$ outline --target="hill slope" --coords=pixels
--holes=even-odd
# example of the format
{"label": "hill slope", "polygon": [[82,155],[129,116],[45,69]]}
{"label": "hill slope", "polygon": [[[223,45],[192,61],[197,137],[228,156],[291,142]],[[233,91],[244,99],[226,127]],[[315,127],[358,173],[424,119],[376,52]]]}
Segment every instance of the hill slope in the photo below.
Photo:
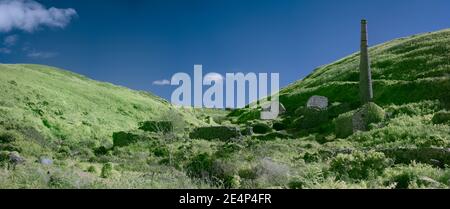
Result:
{"label": "hill slope", "polygon": [[175,109],[166,101],[158,97],[145,92],[134,91],[126,88],[113,85],[108,83],[98,82],[77,74],[51,67],[38,65],[17,65],[1,64],[0,69],[0,90],[1,94],[0,101],[0,123],[4,125],[18,124],[31,127],[43,133],[49,138],[66,139],[79,141],[85,139],[110,139],[113,132],[137,128],[138,122],[153,119],[158,119],[170,113],[177,113],[189,123],[196,124],[200,123],[192,114],[184,110]]}
{"label": "hill slope", "polygon": [[[427,100],[433,100],[437,99],[444,100],[450,98],[450,29],[440,31],[412,36],[398,39],[385,43],[370,48],[369,53],[371,58],[372,76],[374,83],[374,99],[376,103],[381,105],[398,104],[396,105]],[[359,98],[358,94],[359,66],[359,52],[335,62],[318,68],[311,74],[302,80],[296,82],[281,90],[280,95],[280,99],[289,111],[294,111],[297,106],[305,104],[308,98],[313,95],[320,95],[327,96],[331,101],[338,102],[358,102]]]}

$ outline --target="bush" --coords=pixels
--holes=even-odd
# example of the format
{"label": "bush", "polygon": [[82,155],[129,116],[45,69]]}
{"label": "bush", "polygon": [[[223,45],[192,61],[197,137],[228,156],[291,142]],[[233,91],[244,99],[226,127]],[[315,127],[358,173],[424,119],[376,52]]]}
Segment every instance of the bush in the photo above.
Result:
{"label": "bush", "polygon": [[92,173],[97,173],[97,168],[94,166],[92,165],[87,168],[87,172]]}
{"label": "bush", "polygon": [[256,169],[243,169],[238,171],[240,178],[244,179],[253,180],[257,178],[258,176],[256,172]]}
{"label": "bush", "polygon": [[395,117],[401,115],[415,116],[431,114],[439,110],[440,108],[440,104],[438,100],[436,101],[423,101],[416,103],[412,103],[400,105],[391,105],[387,107],[386,112],[389,112],[391,115],[391,117]]}
{"label": "bush", "polygon": [[287,125],[281,122],[274,122],[272,126],[273,129],[277,131],[285,130],[287,127]]}
{"label": "bush", "polygon": [[9,161],[9,157],[10,153],[9,151],[0,151],[0,162],[4,162]]}
{"label": "bush", "polygon": [[74,186],[71,181],[71,179],[63,174],[57,173],[51,175],[48,182],[48,186],[52,188],[56,188],[60,189],[65,188],[74,188]]}
{"label": "bush", "polygon": [[311,163],[320,161],[321,157],[318,153],[312,153],[312,154],[308,152],[306,152],[303,156],[304,161],[307,163]]}
{"label": "bush", "polygon": [[[433,187],[436,188],[446,188],[446,184],[450,183],[450,182],[445,182],[447,179],[443,178],[439,169],[436,169],[429,165],[416,163],[414,161],[412,164],[405,166],[400,166],[389,169],[385,172],[385,178],[387,179],[384,183],[397,189],[425,188]],[[438,182],[443,180],[444,182]]]}
{"label": "bush", "polygon": [[138,125],[140,126],[139,129],[144,131],[151,132],[159,132],[168,133],[173,132],[173,125],[171,121],[144,121],[146,122],[142,122]]}
{"label": "bush", "polygon": [[360,151],[356,151],[350,154],[340,154],[331,161],[330,166],[330,170],[336,173],[339,179],[351,178],[360,180],[367,179],[372,176],[379,175],[383,172],[385,168],[389,166],[390,162],[383,153],[376,152],[372,151],[365,153]]}
{"label": "bush", "polygon": [[100,147],[94,149],[93,151],[95,155],[106,155],[108,153],[109,149],[104,146],[100,146]]}
{"label": "bush", "polygon": [[120,147],[127,146],[131,144],[135,143],[139,141],[148,141],[152,139],[154,139],[150,136],[145,134],[146,133],[132,132],[126,132],[120,131],[122,132],[117,132],[113,133],[113,146],[116,147]]}
{"label": "bush", "polygon": [[302,189],[304,184],[302,181],[297,180],[293,180],[288,183],[288,188],[291,189]]}
{"label": "bush", "polygon": [[257,175],[267,183],[267,185],[274,186],[283,186],[287,184],[289,182],[287,182],[289,174],[289,167],[286,165],[276,162],[269,158],[265,158],[261,160],[259,164],[255,167]]}
{"label": "bush", "polygon": [[270,132],[271,130],[270,126],[264,123],[257,123],[252,126],[253,128],[253,132],[259,134],[264,134]]}
{"label": "bush", "polygon": [[351,135],[353,134],[353,121],[352,123],[353,112],[349,112],[338,116],[335,120],[334,122],[335,124],[335,131],[336,137],[341,138],[346,138]]}
{"label": "bush", "polygon": [[237,123],[242,124],[252,120],[255,120],[260,119],[260,114],[261,114],[259,110],[255,108],[251,108],[247,109],[244,109],[244,110],[240,115],[237,120]]}
{"label": "bush", "polygon": [[328,111],[326,110],[317,109],[313,108],[308,108],[304,111],[303,115],[298,121],[300,128],[304,129],[308,129],[315,128],[327,122],[328,122],[329,118]]}
{"label": "bush", "polygon": [[240,185],[241,181],[240,176],[236,175],[229,175],[231,176],[226,176],[223,181],[223,186],[228,189],[236,189],[240,188],[241,184]]}
{"label": "bush", "polygon": [[385,117],[385,111],[381,107],[376,104],[371,102],[363,106],[363,108],[367,113],[367,121],[366,119],[367,124],[373,123],[377,123],[383,121]]}
{"label": "bush", "polygon": [[101,171],[101,175],[99,175],[103,178],[108,178],[112,176],[113,174],[113,164],[109,162],[104,164]]}
{"label": "bush", "polygon": [[15,132],[9,131],[1,131],[0,134],[0,143],[11,143],[17,140],[19,137]]}
{"label": "bush", "polygon": [[239,138],[241,135],[240,129],[236,127],[220,126],[214,126],[212,127],[200,127],[193,130],[188,136],[192,139],[196,139],[215,140],[213,139],[227,140],[235,138]]}
{"label": "bush", "polygon": [[214,160],[212,156],[206,153],[203,153],[196,156],[188,163],[187,168],[187,173],[190,177],[201,178],[209,178],[212,172],[213,164]]}
{"label": "bush", "polygon": [[433,116],[432,120],[433,124],[446,124],[444,123],[450,124],[450,112],[444,111],[442,111],[437,113]]}
{"label": "bush", "polygon": [[156,147],[158,148],[154,148],[153,153],[156,157],[165,157],[169,156],[170,153],[168,149],[164,147]]}

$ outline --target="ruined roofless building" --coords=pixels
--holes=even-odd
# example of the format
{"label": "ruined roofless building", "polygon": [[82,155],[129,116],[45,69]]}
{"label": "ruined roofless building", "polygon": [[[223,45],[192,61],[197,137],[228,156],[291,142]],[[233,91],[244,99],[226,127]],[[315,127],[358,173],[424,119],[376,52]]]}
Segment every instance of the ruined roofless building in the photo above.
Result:
{"label": "ruined roofless building", "polygon": [[367,26],[367,22],[365,19],[361,20],[361,40],[360,63],[360,95],[362,104],[365,104],[372,101],[373,97],[372,81],[371,76],[370,61],[368,51],[368,43]]}

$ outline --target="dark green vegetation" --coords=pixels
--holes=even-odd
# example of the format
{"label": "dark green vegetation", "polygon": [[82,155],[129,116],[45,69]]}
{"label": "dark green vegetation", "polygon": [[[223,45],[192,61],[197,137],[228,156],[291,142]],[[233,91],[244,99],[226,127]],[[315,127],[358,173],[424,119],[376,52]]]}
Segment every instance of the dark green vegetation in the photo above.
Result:
{"label": "dark green vegetation", "polygon": [[[306,78],[287,87],[280,92],[280,99],[288,111],[274,121],[260,121],[258,109],[241,109],[230,112],[206,109],[180,109],[153,95],[91,80],[79,75],[45,66],[33,65],[0,65],[0,188],[448,188],[450,184],[450,119],[450,29],[396,40],[370,48],[374,102],[362,106],[359,101],[359,54],[354,54],[336,62],[319,68]],[[306,108],[306,102],[313,95],[327,96],[329,103],[327,110]]]}

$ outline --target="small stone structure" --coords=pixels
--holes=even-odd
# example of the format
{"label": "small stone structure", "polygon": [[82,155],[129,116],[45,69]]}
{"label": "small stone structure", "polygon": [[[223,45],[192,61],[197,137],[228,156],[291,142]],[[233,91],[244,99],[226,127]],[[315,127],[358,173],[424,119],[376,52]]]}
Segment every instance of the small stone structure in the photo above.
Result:
{"label": "small stone structure", "polygon": [[[265,103],[267,104],[263,104],[261,105],[262,111],[268,112],[271,111],[271,103]],[[279,103],[279,113],[280,115],[285,113],[286,112],[286,108],[284,106],[281,102],[277,102]]]}
{"label": "small stone structure", "polygon": [[325,110],[328,108],[328,98],[323,96],[313,96],[309,98],[307,102],[307,108],[312,108],[316,109]]}
{"label": "small stone structure", "polygon": [[354,112],[350,112],[342,114],[335,120],[335,132],[337,137],[341,138],[345,138],[358,131],[369,131],[369,125],[373,123],[379,123],[385,119],[385,111],[380,107],[374,103],[369,102]]}

